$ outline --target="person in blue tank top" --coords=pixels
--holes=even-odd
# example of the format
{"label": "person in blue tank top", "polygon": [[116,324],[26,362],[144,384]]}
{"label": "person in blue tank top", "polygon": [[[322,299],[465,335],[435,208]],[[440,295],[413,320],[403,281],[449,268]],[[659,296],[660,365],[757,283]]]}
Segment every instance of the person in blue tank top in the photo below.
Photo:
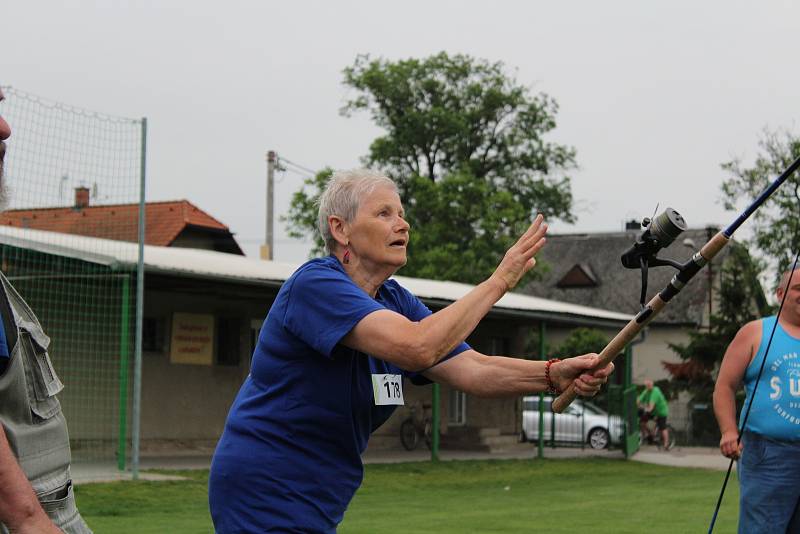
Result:
{"label": "person in blue tank top", "polygon": [[540,214],[506,254],[492,276],[443,310],[433,313],[417,298],[390,277],[405,264],[410,231],[395,183],[384,175],[368,170],[335,172],[320,198],[318,225],[330,255],[304,263],[282,286],[263,325],[253,357],[251,371],[235,399],[213,458],[209,480],[209,506],[217,534],[279,532],[334,533],[363,478],[362,456],[370,435],[404,402],[403,377],[415,385],[437,381],[471,394],[486,396],[514,396],[549,390],[557,392],[574,383],[579,395],[594,396],[613,370],[613,365],[591,372],[600,361],[596,354],[546,362],[482,355],[463,342],[495,303],[535,265],[535,254],[544,246],[547,227]]}
{"label": "person in blue tank top", "polygon": [[[726,351],[719,372],[713,397],[715,414],[721,431],[720,450],[725,457],[738,459],[737,470],[740,487],[740,513],[738,530],[740,534],[776,533],[800,533],[800,269],[784,273],[775,295],[779,302],[787,295],[780,318],[773,316],[750,322],[740,329]],[[735,404],[735,393],[742,382],[745,388],[746,398],[737,424]],[[778,322],[757,388],[756,382],[771,333]],[[740,444],[739,431],[747,406],[752,403]]]}

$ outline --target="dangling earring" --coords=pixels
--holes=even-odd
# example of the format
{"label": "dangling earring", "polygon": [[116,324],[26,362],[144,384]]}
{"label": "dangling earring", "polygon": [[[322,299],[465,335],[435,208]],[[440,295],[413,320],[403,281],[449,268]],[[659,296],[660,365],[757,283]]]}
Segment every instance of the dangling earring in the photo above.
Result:
{"label": "dangling earring", "polygon": [[349,264],[350,262],[350,251],[349,247],[346,247],[343,256],[343,263],[345,264]]}

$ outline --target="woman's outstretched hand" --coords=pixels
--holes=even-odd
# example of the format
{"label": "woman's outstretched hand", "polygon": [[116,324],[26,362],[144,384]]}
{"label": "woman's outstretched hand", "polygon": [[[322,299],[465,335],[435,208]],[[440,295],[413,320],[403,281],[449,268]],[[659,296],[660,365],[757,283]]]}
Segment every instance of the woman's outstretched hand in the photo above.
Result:
{"label": "woman's outstretched hand", "polygon": [[505,287],[505,291],[509,291],[516,286],[519,281],[536,263],[534,256],[545,244],[545,236],[548,227],[543,221],[543,216],[539,213],[527,230],[510,249],[509,248],[500,264],[490,278],[501,282]]}
{"label": "woman's outstretched hand", "polygon": [[560,391],[565,391],[570,384],[574,383],[576,393],[580,396],[590,397],[596,395],[607,381],[609,375],[614,371],[614,364],[610,363],[602,369],[591,370],[601,362],[599,356],[594,353],[565,359],[559,362],[555,362],[551,365],[550,372],[553,381]]}

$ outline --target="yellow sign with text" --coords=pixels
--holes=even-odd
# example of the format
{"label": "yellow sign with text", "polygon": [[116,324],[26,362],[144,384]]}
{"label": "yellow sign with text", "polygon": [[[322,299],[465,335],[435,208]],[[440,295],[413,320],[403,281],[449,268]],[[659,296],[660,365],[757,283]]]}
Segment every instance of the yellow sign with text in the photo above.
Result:
{"label": "yellow sign with text", "polygon": [[173,313],[170,358],[171,363],[182,364],[212,365],[213,361],[214,337],[214,316],[209,314]]}

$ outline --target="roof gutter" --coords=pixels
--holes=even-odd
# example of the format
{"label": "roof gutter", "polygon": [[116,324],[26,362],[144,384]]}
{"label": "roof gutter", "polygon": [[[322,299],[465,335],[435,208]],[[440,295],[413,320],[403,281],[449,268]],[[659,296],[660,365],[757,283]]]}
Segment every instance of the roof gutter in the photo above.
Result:
{"label": "roof gutter", "polygon": [[[579,326],[618,328],[623,325],[626,324],[627,320],[617,319],[610,319],[585,316],[560,312],[541,310],[527,310],[515,308],[511,308],[499,307],[496,305],[487,313],[486,317],[511,317],[531,319],[538,321],[547,321]],[[424,303],[439,307],[445,307],[453,302],[452,301],[434,298],[419,297]]]}

